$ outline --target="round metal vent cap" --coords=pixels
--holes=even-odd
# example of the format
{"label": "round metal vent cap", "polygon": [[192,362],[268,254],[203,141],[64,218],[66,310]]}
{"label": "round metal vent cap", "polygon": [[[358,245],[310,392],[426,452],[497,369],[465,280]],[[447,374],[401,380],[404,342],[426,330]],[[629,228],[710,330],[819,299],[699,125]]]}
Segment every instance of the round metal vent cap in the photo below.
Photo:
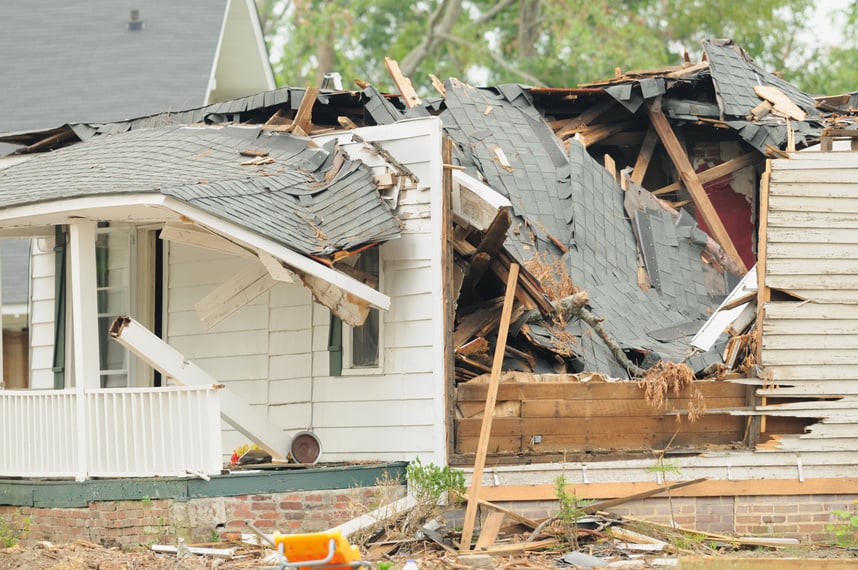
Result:
{"label": "round metal vent cap", "polygon": [[290,448],[290,455],[295,462],[305,464],[314,464],[318,461],[321,454],[321,442],[315,434],[309,431],[300,431],[293,437]]}

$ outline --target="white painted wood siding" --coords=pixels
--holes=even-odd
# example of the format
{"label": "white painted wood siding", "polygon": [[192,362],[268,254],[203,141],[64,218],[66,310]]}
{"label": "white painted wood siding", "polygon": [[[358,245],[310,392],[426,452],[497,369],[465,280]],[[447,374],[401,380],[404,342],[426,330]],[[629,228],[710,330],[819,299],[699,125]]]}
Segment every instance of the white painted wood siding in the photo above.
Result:
{"label": "white painted wood siding", "polygon": [[858,153],[829,152],[825,153],[793,153],[791,159],[772,160],[767,222],[765,283],[769,288],[788,292],[800,300],[768,302],[764,307],[761,361],[774,386],[758,390],[759,395],[791,398],[787,403],[758,407],[769,414],[818,419],[803,435],[779,437],[779,447],[791,450],[858,450]]}
{"label": "white painted wood siding", "polygon": [[[440,122],[436,119],[421,119],[390,126],[359,129],[363,139],[379,142],[398,160],[415,173],[420,181],[415,188],[401,191],[396,212],[402,222],[403,236],[381,246],[382,292],[391,297],[391,310],[382,312],[382,371],[330,377],[328,352],[329,310],[313,302],[309,290],[299,284],[279,284],[211,329],[204,331],[193,305],[229,277],[244,268],[248,260],[173,243],[169,247],[167,342],[219,381],[223,381],[277,425],[290,432],[312,429],[322,443],[324,461],[371,459],[387,460],[420,458],[441,464],[446,461],[444,409],[442,269],[440,263],[442,178]],[[351,157],[364,159],[369,165],[382,164],[374,151],[364,144],[351,142],[351,134],[340,136],[340,143]],[[224,454],[246,442],[235,432],[224,430]]]}

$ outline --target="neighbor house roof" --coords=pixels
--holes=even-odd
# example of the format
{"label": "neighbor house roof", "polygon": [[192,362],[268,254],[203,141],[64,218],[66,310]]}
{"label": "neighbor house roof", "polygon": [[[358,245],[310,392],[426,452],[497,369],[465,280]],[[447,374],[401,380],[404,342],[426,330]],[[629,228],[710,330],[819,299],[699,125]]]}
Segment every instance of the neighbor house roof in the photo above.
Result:
{"label": "neighbor house roof", "polygon": [[[0,40],[0,78],[0,133],[38,130],[78,122],[107,122],[197,107],[207,103],[271,89],[274,84],[254,5],[250,0],[148,0],[139,4],[100,0],[64,2],[33,0],[0,3],[0,21],[4,25]],[[3,145],[0,155],[13,149]]]}
{"label": "neighbor house roof", "polygon": [[[228,0],[189,0],[185,1],[151,0],[137,4],[110,0],[89,0],[85,2],[55,2],[48,0],[33,0],[25,3],[7,2],[0,4],[0,19],[3,23],[3,32],[0,36],[0,77],[0,133],[57,126],[57,122],[112,121],[173,109],[178,110],[205,103]],[[131,22],[131,9],[139,7],[139,30]]]}

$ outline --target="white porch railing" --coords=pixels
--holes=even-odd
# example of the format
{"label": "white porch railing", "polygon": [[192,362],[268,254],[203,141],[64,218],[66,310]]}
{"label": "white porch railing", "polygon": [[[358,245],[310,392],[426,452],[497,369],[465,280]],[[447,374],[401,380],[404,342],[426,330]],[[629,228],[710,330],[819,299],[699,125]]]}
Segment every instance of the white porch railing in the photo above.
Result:
{"label": "white porch railing", "polygon": [[[220,403],[216,388],[208,386],[87,390],[84,396],[85,433],[78,433],[78,396],[75,390],[40,390],[0,391],[0,476],[31,477],[133,477],[183,475],[190,471],[211,474],[219,473],[222,466]],[[85,447],[79,447],[81,437],[85,438]],[[85,457],[81,458],[79,449],[84,449]]]}

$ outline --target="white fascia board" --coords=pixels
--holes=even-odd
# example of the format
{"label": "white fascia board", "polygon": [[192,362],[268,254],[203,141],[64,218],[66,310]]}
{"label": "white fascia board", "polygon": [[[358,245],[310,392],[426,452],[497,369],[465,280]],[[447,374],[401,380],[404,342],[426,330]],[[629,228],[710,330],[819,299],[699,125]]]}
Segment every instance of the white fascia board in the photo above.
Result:
{"label": "white fascia board", "polygon": [[276,88],[276,83],[267,48],[265,42],[262,28],[257,9],[253,0],[244,0],[253,31],[254,41],[258,51],[267,86],[267,90],[272,90]]}
{"label": "white fascia board", "polygon": [[95,211],[101,208],[140,206],[162,207],[170,210],[256,251],[264,252],[280,260],[288,266],[301,272],[315,276],[367,302],[374,307],[384,310],[390,309],[390,297],[357,280],[261,236],[234,223],[200,210],[179,200],[156,193],[90,196],[0,209],[0,230],[5,225],[14,225],[17,220],[23,225],[37,225],[32,221],[40,216],[52,216],[67,214],[85,215],[87,210]]}
{"label": "white fascia board", "polygon": [[263,252],[281,260],[287,265],[301,272],[313,275],[367,302],[377,308],[385,310],[390,309],[390,297],[359,281],[250,231],[236,224],[195,208],[181,201],[168,197],[164,197],[164,206],[216,232],[229,237],[257,251]]}
{"label": "white fascia board", "polygon": [[226,0],[224,8],[224,12],[214,56],[212,59],[209,79],[203,99],[203,105],[207,105],[211,103],[210,98],[212,93],[216,88],[216,73],[221,52],[230,10],[231,6],[232,0]]}
{"label": "white fascia board", "polygon": [[48,217],[62,215],[82,215],[87,211],[101,208],[147,206],[163,207],[165,197],[157,192],[148,193],[113,195],[98,195],[59,199],[45,202],[0,208],[0,230],[5,226],[14,227],[44,225],[38,221],[38,217]]}
{"label": "white fascia board", "polygon": [[498,192],[482,182],[464,172],[457,170],[453,170],[452,173],[453,182],[461,185],[467,188],[496,210],[506,207],[512,207],[511,203],[508,199]]}

